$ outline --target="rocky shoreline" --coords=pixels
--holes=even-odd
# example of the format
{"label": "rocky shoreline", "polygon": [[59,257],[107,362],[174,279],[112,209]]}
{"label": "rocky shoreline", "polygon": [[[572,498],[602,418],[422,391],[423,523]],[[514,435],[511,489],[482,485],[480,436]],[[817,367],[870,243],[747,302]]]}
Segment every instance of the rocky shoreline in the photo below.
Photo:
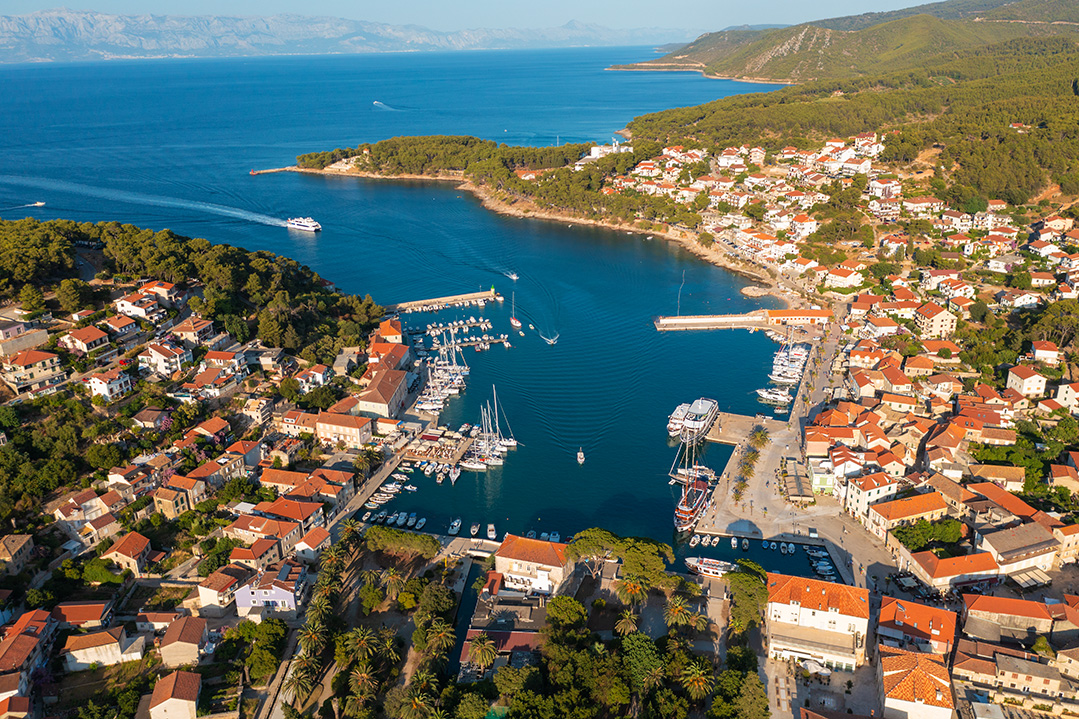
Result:
{"label": "rocky shoreline", "polygon": [[742,288],[742,294],[749,297],[773,296],[790,307],[793,303],[791,297],[780,289],[775,281],[765,273],[745,265],[725,252],[716,243],[711,247],[701,246],[694,233],[674,229],[660,230],[646,230],[631,224],[579,217],[573,214],[541,208],[526,200],[508,200],[485,187],[476,185],[460,175],[450,174],[429,175],[403,174],[386,175],[364,171],[327,168],[320,170],[294,166],[261,171],[260,173],[279,172],[356,177],[368,179],[449,182],[456,183],[458,188],[474,195],[486,209],[503,215],[593,226],[664,239],[677,244],[701,259],[756,283]]}

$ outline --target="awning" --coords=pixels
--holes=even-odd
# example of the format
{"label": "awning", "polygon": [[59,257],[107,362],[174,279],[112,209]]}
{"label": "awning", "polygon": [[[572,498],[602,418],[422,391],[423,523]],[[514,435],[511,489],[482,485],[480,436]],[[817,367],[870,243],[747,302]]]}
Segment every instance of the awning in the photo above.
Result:
{"label": "awning", "polygon": [[1011,579],[1024,589],[1051,584],[1051,578],[1043,571],[1037,568],[1034,568],[1011,575]]}

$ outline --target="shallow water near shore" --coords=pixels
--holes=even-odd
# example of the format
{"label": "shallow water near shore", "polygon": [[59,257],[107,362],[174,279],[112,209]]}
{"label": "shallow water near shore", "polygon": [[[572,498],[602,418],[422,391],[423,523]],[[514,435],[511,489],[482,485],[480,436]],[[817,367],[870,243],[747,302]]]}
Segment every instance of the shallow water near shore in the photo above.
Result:
{"label": "shallow water near shore", "polygon": [[[310,265],[345,291],[369,293],[382,304],[496,287],[508,301],[485,308],[496,333],[509,333],[511,291],[527,336],[511,335],[512,348],[465,353],[472,370],[466,391],[447,405],[445,424],[474,423],[494,384],[520,447],[487,474],[464,473],[454,487],[414,473],[419,488],[387,506],[426,516],[431,531],[442,531],[454,516],[513,532],[558,531],[564,536],[595,524],[622,533],[672,541],[673,494],[665,476],[675,455],[664,426],[675,405],[703,396],[716,398],[724,411],[752,414],[763,411],[752,391],[764,385],[776,345],[762,335],[743,332],[657,333],[652,323],[654,315],[740,312],[777,305],[776,299],[741,296],[745,280],[703,262],[672,243],[609,230],[503,216],[485,210],[474,197],[446,183],[395,182],[285,173],[249,177],[248,169],[291,165],[296,154],[408,134],[473,134],[507,143],[606,142],[636,114],[770,88],[680,74],[616,73],[602,68],[648,57],[648,49],[608,48],[554,51],[138,62],[0,68],[9,103],[0,120],[0,216],[120,221],[280,253]],[[325,229],[316,237],[276,225],[294,215],[312,215]],[[703,461],[720,472],[730,455],[729,447],[710,446]],[[438,322],[476,314],[477,310],[438,314]],[[435,318],[409,314],[405,323],[427,323]],[[574,456],[580,446],[588,459],[579,467]],[[46,201],[42,208],[17,207],[36,201]],[[549,346],[539,335],[560,338]]]}

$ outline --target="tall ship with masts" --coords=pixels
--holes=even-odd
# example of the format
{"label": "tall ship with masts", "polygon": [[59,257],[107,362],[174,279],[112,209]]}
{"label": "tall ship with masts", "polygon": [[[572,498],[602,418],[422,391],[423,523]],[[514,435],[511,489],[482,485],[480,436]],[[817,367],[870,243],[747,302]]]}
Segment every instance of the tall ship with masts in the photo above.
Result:
{"label": "tall ship with masts", "polygon": [[676,457],[669,472],[670,484],[676,488],[677,499],[673,519],[676,532],[690,532],[697,524],[708,505],[711,489],[716,480],[715,472],[710,468],[699,463],[697,452],[697,444],[699,438],[690,437],[681,441]]}

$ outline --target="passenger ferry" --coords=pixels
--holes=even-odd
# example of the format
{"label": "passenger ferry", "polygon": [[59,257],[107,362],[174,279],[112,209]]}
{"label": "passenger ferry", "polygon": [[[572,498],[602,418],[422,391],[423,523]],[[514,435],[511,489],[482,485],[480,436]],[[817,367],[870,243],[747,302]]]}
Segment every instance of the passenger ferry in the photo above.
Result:
{"label": "passenger ferry", "polygon": [[679,405],[669,417],[667,428],[668,432],[671,437],[678,437],[683,427],[686,416],[690,408],[690,404],[686,403]]}
{"label": "passenger ferry", "polygon": [[692,572],[706,577],[719,578],[736,569],[735,565],[729,562],[709,558],[697,557],[687,557],[685,561],[687,568]]}
{"label": "passenger ferry", "polygon": [[691,404],[686,414],[680,434],[681,441],[688,444],[694,444],[702,439],[712,427],[718,415],[718,403],[714,400],[700,397]]}
{"label": "passenger ferry", "polygon": [[289,229],[293,229],[310,232],[317,232],[322,229],[320,224],[311,217],[304,217],[302,218],[289,218],[287,221],[287,226]]}

